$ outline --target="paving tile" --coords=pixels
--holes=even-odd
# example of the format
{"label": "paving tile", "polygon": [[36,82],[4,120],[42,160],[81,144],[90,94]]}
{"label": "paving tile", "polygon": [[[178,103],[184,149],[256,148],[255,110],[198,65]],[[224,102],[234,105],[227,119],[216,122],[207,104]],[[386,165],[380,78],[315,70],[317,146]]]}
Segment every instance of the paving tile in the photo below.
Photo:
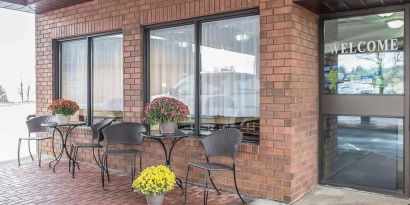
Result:
{"label": "paving tile", "polygon": [[[111,182],[107,183],[105,190],[102,190],[100,172],[97,166],[85,164],[80,164],[80,170],[76,171],[76,177],[73,179],[68,171],[68,165],[67,161],[63,161],[57,166],[55,174],[48,166],[47,161],[43,161],[43,167],[38,167],[36,162],[31,162],[26,160],[25,165],[18,167],[16,162],[12,161],[0,163],[0,204],[74,204],[78,205],[99,204],[147,204],[144,196],[131,191],[131,180],[128,174],[121,173],[117,171],[111,171]],[[210,190],[208,204],[213,205],[237,205],[242,204],[237,195],[233,193],[222,192],[222,195],[217,195],[216,191]],[[188,185],[188,204],[202,204],[203,200],[203,188],[198,186]],[[184,199],[179,188],[176,188],[173,192],[167,193],[164,204],[183,204]],[[251,201],[253,200],[247,197],[247,200]]]}

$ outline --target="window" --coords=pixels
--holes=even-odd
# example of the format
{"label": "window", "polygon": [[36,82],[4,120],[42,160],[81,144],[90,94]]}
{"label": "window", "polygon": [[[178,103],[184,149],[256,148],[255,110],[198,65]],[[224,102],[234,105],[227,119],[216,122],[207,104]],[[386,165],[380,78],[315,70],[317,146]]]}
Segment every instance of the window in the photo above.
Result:
{"label": "window", "polygon": [[84,120],[89,125],[103,118],[110,117],[118,119],[122,119],[123,101],[123,58],[122,53],[123,47],[122,43],[123,39],[121,34],[110,35],[91,37],[80,39],[64,41],[59,42],[59,90],[58,97],[74,100],[79,104],[80,110],[73,116],[79,120]]}
{"label": "window", "polygon": [[404,173],[404,147],[403,128],[406,117],[406,111],[404,91],[404,47],[406,43],[404,37],[404,11],[345,17],[336,19],[323,19],[322,55],[321,62],[322,68],[321,119],[321,182],[327,184],[335,184],[360,189],[397,193],[403,193]]}
{"label": "window", "polygon": [[184,123],[185,129],[193,130],[195,110],[195,58],[194,33],[195,35],[194,25],[188,25],[186,26],[182,26],[164,29],[154,30],[150,32],[150,52],[149,56],[150,70],[149,91],[151,100],[164,95],[170,96],[178,99],[182,102],[187,105],[190,111],[190,115]]}
{"label": "window", "polygon": [[324,21],[324,65],[323,69],[324,77],[324,89],[325,94],[396,94],[400,95],[404,94],[404,71],[403,67],[404,53],[404,12],[394,12],[374,15],[360,16]]}
{"label": "window", "polygon": [[326,115],[324,119],[324,140],[323,153],[325,157],[323,170],[324,180],[339,184],[369,187],[395,191],[403,189],[403,118],[398,118],[363,116]]}
{"label": "window", "polygon": [[207,135],[216,130],[229,127],[234,127],[243,131],[245,141],[258,141],[259,133],[259,100],[260,96],[259,65],[259,46],[260,32],[259,15],[251,14],[246,16],[236,17],[228,17],[221,20],[197,20],[184,25],[164,28],[147,28],[148,58],[147,69],[149,86],[148,93],[150,101],[160,96],[168,96],[176,98],[185,103],[191,112],[187,120],[179,125],[180,129],[188,130],[201,135]]}

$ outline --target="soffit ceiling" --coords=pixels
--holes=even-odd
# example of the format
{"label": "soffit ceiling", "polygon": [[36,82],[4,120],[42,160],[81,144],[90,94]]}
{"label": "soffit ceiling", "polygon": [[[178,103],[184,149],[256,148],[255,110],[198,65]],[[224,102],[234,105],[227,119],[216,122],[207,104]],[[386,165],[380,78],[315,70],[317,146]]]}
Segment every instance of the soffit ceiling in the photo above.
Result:
{"label": "soffit ceiling", "polygon": [[3,8],[15,10],[32,13],[40,14],[54,10],[86,2],[90,1],[92,0],[0,0],[0,8]]}
{"label": "soffit ceiling", "polygon": [[292,1],[319,14],[327,14],[337,12],[350,11],[362,9],[366,9],[378,7],[382,7],[386,6],[403,4],[410,3],[410,0],[294,0]]}

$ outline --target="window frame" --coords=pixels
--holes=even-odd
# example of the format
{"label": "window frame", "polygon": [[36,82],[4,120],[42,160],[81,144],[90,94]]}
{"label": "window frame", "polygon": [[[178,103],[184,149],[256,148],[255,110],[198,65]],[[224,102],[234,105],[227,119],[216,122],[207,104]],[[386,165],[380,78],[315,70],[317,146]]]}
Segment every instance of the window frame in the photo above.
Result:
{"label": "window frame", "polygon": [[[195,93],[194,100],[195,98],[194,106],[195,110],[194,121],[194,136],[202,136],[200,133],[200,124],[201,112],[200,108],[201,104],[200,99],[200,84],[201,56],[199,55],[202,38],[202,24],[204,23],[222,20],[233,19],[242,17],[255,16],[260,15],[259,8],[254,8],[240,11],[225,13],[208,16],[163,23],[152,25],[148,25],[143,27],[143,78],[144,81],[143,86],[143,101],[144,105],[150,102],[150,61],[149,63],[150,55],[150,31],[169,28],[181,26],[192,25],[194,26],[195,54],[195,87],[194,89]],[[258,140],[252,141],[244,141],[250,143],[259,144],[259,137]]]}
{"label": "window frame", "polygon": [[55,82],[54,99],[60,99],[62,94],[62,82],[61,84],[62,76],[61,58],[62,56],[62,43],[67,42],[78,40],[87,40],[87,100],[87,116],[86,126],[91,126],[93,123],[93,90],[94,86],[93,85],[94,80],[93,75],[93,39],[95,38],[108,36],[115,35],[123,35],[123,31],[113,31],[111,32],[106,32],[97,34],[89,35],[84,35],[75,37],[58,39],[53,40],[52,45],[56,55],[54,60],[55,62]]}

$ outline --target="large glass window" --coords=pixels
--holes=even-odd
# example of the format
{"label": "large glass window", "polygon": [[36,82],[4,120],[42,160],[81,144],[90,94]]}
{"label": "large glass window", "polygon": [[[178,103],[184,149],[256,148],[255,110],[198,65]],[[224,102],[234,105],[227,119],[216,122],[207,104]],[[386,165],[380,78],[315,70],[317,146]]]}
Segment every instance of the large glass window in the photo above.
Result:
{"label": "large glass window", "polygon": [[195,34],[194,25],[187,25],[189,26],[184,26],[155,30],[151,31],[149,40],[150,44],[150,57],[149,61],[150,65],[150,81],[149,92],[152,100],[158,97],[165,96],[170,96],[180,100],[189,107],[190,115],[186,121],[179,127],[189,130],[193,130],[195,110],[195,52],[194,40]]}
{"label": "large glass window", "polygon": [[[159,96],[169,96],[177,98],[188,105],[191,114],[187,121],[179,125],[179,128],[192,130],[202,135],[210,134],[215,130],[230,127],[235,127],[243,131],[245,140],[257,141],[259,134],[259,100],[260,96],[259,69],[259,15],[252,15],[243,17],[212,21],[208,22],[196,21],[191,25],[181,26],[149,30],[149,87],[150,101]],[[201,123],[195,126],[195,119]],[[200,34],[200,38],[196,38],[195,33]],[[195,99],[199,99],[197,108]],[[195,41],[201,39],[199,43]],[[195,49],[199,47],[199,52]],[[195,80],[199,78],[199,83]],[[199,62],[194,61],[198,58]]]}
{"label": "large glass window", "polygon": [[324,143],[323,147],[324,161],[323,175],[325,180],[340,184],[362,186],[382,189],[395,191],[403,189],[403,119],[399,118],[389,118],[358,116],[344,116],[326,115],[324,122]]}
{"label": "large glass window", "polygon": [[87,39],[82,40],[78,40],[63,42],[61,44],[61,61],[60,65],[61,77],[61,97],[72,100],[78,103],[80,109],[75,115],[80,116],[87,117]]}
{"label": "large glass window", "polygon": [[93,72],[93,120],[95,121],[105,117],[122,118],[123,102],[123,58],[122,51],[123,47],[122,40],[122,35],[113,35],[111,36],[106,36],[98,37],[93,39]]}
{"label": "large glass window", "polygon": [[[72,40],[60,42],[60,89],[59,97],[76,101],[80,105],[80,110],[76,113],[74,117],[81,121],[85,121],[90,125],[94,122],[107,117],[121,119],[123,107],[123,74],[122,35],[111,35],[96,37],[90,37],[78,40]],[[90,101],[88,96],[91,96]]]}
{"label": "large glass window", "polygon": [[332,94],[404,94],[403,65],[404,53],[404,12],[394,12],[374,15],[352,17],[325,21],[324,26],[324,65],[323,69],[324,77],[324,87],[325,93]]}
{"label": "large glass window", "polygon": [[209,22],[202,24],[201,47],[201,67],[200,71],[201,79],[201,88],[200,92],[201,108],[201,133],[206,134],[211,132],[215,129],[220,129],[229,126],[237,127],[243,130],[246,137],[258,136],[259,104],[260,92],[259,81],[259,16],[251,16],[247,17]]}

